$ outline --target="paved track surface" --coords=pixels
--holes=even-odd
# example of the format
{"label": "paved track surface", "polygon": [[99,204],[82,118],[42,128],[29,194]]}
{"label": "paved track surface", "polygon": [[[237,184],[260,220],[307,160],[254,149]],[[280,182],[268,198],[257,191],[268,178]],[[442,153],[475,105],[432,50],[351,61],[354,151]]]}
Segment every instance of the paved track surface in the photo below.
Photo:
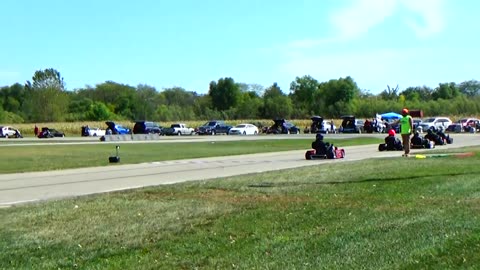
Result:
{"label": "paved track surface", "polygon": [[[349,162],[368,158],[391,157],[400,157],[403,152],[396,151],[392,152],[378,152],[376,145],[345,147],[347,158],[339,160],[320,160],[308,161],[304,159],[305,150],[301,150],[236,156],[167,161],[127,165],[116,165],[101,167],[74,169],[55,171],[12,174],[0,174],[0,207],[5,207],[23,203],[77,196],[121,190],[189,181],[210,179],[229,176],[316,165],[332,162]],[[473,134],[453,134],[454,144],[438,147],[430,152],[442,149],[463,147],[467,146],[480,145],[480,136]],[[200,140],[226,140],[233,136],[204,138]],[[336,135],[328,135],[327,140],[334,137]],[[419,151],[413,149],[413,154]],[[244,139],[253,139],[248,137]]]}

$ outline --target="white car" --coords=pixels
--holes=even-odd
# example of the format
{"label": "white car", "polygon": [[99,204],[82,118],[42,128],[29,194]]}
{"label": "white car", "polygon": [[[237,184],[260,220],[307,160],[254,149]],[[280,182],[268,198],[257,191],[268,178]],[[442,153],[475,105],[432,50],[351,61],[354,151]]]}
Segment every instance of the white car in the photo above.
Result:
{"label": "white car", "polygon": [[240,124],[230,129],[228,134],[231,135],[257,135],[259,132],[258,127],[254,126],[256,125],[245,123],[241,124]]}
{"label": "white car", "polygon": [[17,138],[22,137],[19,131],[16,129],[10,126],[0,126],[0,137],[10,138],[15,137]]}
{"label": "white car", "polygon": [[324,120],[323,125],[323,130],[321,130],[321,132],[328,133],[336,133],[337,129],[337,128],[333,122],[332,120]]}
{"label": "white car", "polygon": [[98,136],[104,136],[106,134],[106,130],[98,128],[94,127],[96,128],[89,128],[88,131],[88,135],[91,136],[95,137]]}
{"label": "white car", "polygon": [[452,123],[452,121],[447,117],[433,117],[429,118],[423,119],[420,125],[423,131],[428,131],[426,130],[434,128],[437,129],[446,130]]}

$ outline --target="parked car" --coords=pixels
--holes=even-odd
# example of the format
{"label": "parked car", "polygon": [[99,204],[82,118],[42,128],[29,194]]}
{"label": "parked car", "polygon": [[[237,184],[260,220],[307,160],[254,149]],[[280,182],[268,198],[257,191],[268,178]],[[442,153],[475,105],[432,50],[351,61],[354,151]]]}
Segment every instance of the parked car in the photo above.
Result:
{"label": "parked car", "polygon": [[9,138],[23,138],[23,137],[18,129],[16,129],[10,126],[0,126],[0,137]]}
{"label": "parked car", "polygon": [[193,135],[195,134],[195,130],[192,128],[183,123],[175,123],[170,126],[170,128],[165,128],[163,129],[163,133],[166,135],[175,135],[179,136],[184,135]]}
{"label": "parked car", "polygon": [[350,115],[345,115],[341,117],[342,119],[342,123],[340,128],[339,131],[343,133],[361,133],[363,132],[364,124],[365,124],[364,120],[361,120],[354,117],[356,116]]}
{"label": "parked car", "polygon": [[84,136],[92,136],[94,137],[99,136],[103,136],[106,134],[106,130],[105,129],[101,129],[97,127],[94,127],[92,128],[87,125],[88,126],[82,126],[81,131],[81,135]]}
{"label": "parked car", "polygon": [[258,127],[252,124],[246,123],[241,124],[237,125],[229,130],[229,135],[256,135],[260,132],[259,131]]}
{"label": "parked car", "polygon": [[205,135],[228,134],[230,129],[233,127],[229,125],[227,125],[224,121],[218,120],[213,120],[208,122],[207,122],[196,130],[197,134],[201,135]]}
{"label": "parked car", "polygon": [[422,126],[422,130],[425,131],[429,129],[439,129],[446,130],[448,126],[452,124],[452,121],[447,117],[430,117],[432,118],[428,118],[424,119],[420,125],[421,128]]}
{"label": "parked car", "polygon": [[324,120],[323,117],[319,116],[312,116],[311,119],[312,120],[312,124],[304,129],[304,133],[335,133],[337,129],[337,128],[333,122],[333,120]]}
{"label": "parked car", "polygon": [[130,129],[127,128],[121,125],[115,123],[111,121],[106,121],[108,122],[105,122],[108,127],[106,131],[106,134],[130,134]]}
{"label": "parked car", "polygon": [[270,134],[300,134],[300,128],[299,128],[292,123],[284,119],[274,119],[274,124],[265,131],[265,133]]}
{"label": "parked car", "polygon": [[38,135],[38,138],[46,138],[61,137],[65,137],[65,133],[61,131],[59,131],[55,129],[46,127],[42,127],[42,128]]}
{"label": "parked car", "polygon": [[133,129],[133,133],[136,134],[158,134],[162,135],[164,134],[163,129],[160,125],[154,122],[148,121],[137,121],[134,126]]}
{"label": "parked car", "polygon": [[473,131],[477,131],[478,127],[479,125],[480,127],[480,120],[476,118],[462,118],[456,122],[451,124],[447,127],[446,131],[453,132],[469,132],[473,130]]}

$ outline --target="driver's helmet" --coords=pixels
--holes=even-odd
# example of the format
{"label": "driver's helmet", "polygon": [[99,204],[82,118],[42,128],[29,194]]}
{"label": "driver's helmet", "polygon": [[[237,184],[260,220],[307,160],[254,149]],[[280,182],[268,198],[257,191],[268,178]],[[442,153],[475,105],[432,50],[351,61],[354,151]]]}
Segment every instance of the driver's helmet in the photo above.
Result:
{"label": "driver's helmet", "polygon": [[396,134],[395,130],[394,129],[390,129],[388,132],[389,136],[395,136]]}

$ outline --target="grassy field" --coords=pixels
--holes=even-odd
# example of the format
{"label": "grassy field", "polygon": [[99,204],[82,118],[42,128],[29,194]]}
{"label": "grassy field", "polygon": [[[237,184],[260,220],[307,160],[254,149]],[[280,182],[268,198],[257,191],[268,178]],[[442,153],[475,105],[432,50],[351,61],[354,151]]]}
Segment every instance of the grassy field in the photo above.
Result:
{"label": "grassy field", "polygon": [[347,163],[341,162],[288,170],[127,191],[0,209],[0,269],[477,269],[480,264],[480,162],[477,147],[468,150],[477,152],[475,156],[462,158],[451,157],[419,159],[393,158],[369,160]]}
{"label": "grassy field", "polygon": [[[160,143],[141,143],[135,144],[119,142],[120,150],[121,164],[126,164],[194,158],[259,153],[292,150],[306,149],[310,147],[312,139],[304,139],[233,141],[222,142]],[[72,144],[13,146],[3,146],[2,150],[9,154],[0,155],[0,173],[11,173],[33,171],[41,171],[83,167],[104,166],[110,165],[108,161],[108,157],[115,154],[115,144],[87,144],[78,145]],[[383,139],[364,137],[350,139],[328,140],[338,146],[345,146],[365,144],[380,143]]]}

